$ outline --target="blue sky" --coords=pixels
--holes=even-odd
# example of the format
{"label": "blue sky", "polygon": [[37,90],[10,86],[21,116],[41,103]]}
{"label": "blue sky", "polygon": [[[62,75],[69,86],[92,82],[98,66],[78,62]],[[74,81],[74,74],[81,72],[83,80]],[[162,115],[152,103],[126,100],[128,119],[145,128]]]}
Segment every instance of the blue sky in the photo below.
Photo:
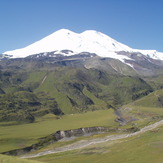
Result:
{"label": "blue sky", "polygon": [[99,31],[104,33],[115,39],[120,42],[129,46],[133,48],[144,49],[155,49],[159,51],[163,52],[163,10],[162,8],[163,4],[163,0],[0,0],[0,54],[8,50],[13,50],[18,48],[22,48],[62,28],[65,28],[73,31],[79,33],[90,29]]}

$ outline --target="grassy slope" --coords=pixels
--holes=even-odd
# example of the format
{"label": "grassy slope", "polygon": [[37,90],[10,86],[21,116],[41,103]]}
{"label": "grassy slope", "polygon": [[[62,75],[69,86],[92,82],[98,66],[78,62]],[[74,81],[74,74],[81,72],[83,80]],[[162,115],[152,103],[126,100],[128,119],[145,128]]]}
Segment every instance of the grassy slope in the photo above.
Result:
{"label": "grassy slope", "polygon": [[163,75],[159,75],[161,76],[152,77],[148,77],[144,78],[145,80],[145,82],[146,80],[148,84],[149,83],[153,88],[157,90],[158,89],[163,88],[163,81],[162,83],[163,79]]}
{"label": "grassy slope", "polygon": [[60,93],[56,88],[55,85],[57,81],[56,76],[55,78],[55,74],[56,73],[52,72],[48,74],[43,77],[47,76],[46,77],[46,80],[41,84],[40,85],[38,88],[37,90],[36,88],[36,92],[45,92],[47,93],[54,98],[55,98],[58,103],[59,107],[62,108],[62,109],[65,114],[70,113],[71,113],[72,105],[71,107],[70,103],[64,94]]}
{"label": "grassy slope", "polygon": [[134,101],[134,102],[127,105],[123,106],[121,110],[124,118],[130,121],[131,119],[135,119],[137,121],[134,121],[130,122],[134,125],[138,125],[136,126],[141,127],[155,121],[157,121],[163,117],[163,105],[162,107],[163,101],[163,89],[156,91],[138,100]]}
{"label": "grassy slope", "polygon": [[[36,93],[43,92],[56,99],[57,102],[62,111],[66,114],[75,113],[81,112],[84,108],[84,106],[86,110],[102,109],[106,109],[107,104],[114,105],[119,105],[130,102],[135,95],[139,97],[143,96],[145,92],[150,90],[150,86],[138,78],[123,76],[112,74],[107,73],[92,69],[89,70],[85,69],[61,68],[57,68],[52,71],[47,71],[45,70],[33,72],[28,76],[28,79],[21,84],[25,86],[31,85],[31,83],[37,83],[38,85],[37,89],[32,90]],[[73,106],[69,98],[70,98],[77,103],[77,106]],[[92,100],[94,104],[90,104],[86,102],[88,98]],[[76,87],[75,84],[79,84],[80,88]],[[88,86],[93,88],[88,91]]]}
{"label": "grassy slope", "polygon": [[94,104],[92,107],[92,108],[95,107],[96,107],[96,110],[104,109],[108,108],[107,107],[106,103],[102,100],[98,98],[93,94],[85,88],[84,87],[83,93],[88,97],[93,100]]}
{"label": "grassy slope", "polygon": [[161,127],[150,131],[149,131],[143,134],[142,135],[115,141],[110,142],[106,142],[101,144],[92,145],[88,147],[83,149],[60,153],[43,156],[39,158],[35,158],[35,160],[37,160],[49,163],[67,163],[67,159],[69,163],[87,163],[91,162],[96,163],[108,163],[106,162],[121,163],[123,162],[128,163],[148,163],[146,162],[154,163],[159,163],[163,162],[163,155],[162,157],[163,149],[163,127]]}
{"label": "grassy slope", "polygon": [[39,161],[34,161],[25,159],[21,159],[16,157],[3,155],[0,155],[0,162],[3,163],[42,163]]}
{"label": "grassy slope", "polygon": [[[22,84],[26,85],[27,83],[27,85],[32,82],[35,82],[40,83],[38,88],[33,92],[37,93],[42,92],[46,93],[50,96],[56,99],[57,102],[59,106],[65,114],[76,113],[78,113],[78,109],[77,111],[76,108],[73,107],[71,103],[67,97],[68,93],[66,92],[69,90],[64,90],[64,93],[58,89],[63,89],[64,86],[66,82],[75,82],[79,83],[81,82],[77,81],[77,77],[75,77],[76,70],[70,69],[65,70],[65,69],[60,68],[59,70],[49,71],[48,73],[42,72],[34,72],[30,74],[28,80],[27,80]],[[47,78],[42,82],[44,78],[45,77]],[[73,99],[73,95],[71,95],[72,97]],[[79,95],[74,95],[77,96]]]}
{"label": "grassy slope", "polygon": [[56,117],[54,116],[47,116],[43,117],[38,121],[35,123],[28,124],[16,125],[2,126],[6,124],[4,122],[0,124],[0,132],[1,130],[0,137],[0,144],[1,144],[0,148],[0,152],[2,152],[10,150],[24,147],[36,142],[38,138],[43,137],[55,132],[55,131],[62,130],[74,129],[82,127],[103,126],[117,127],[118,124],[114,121],[116,117],[112,109],[108,109],[110,110],[97,111],[93,112],[89,112],[81,114],[67,115],[64,116],[60,119],[56,119]]}

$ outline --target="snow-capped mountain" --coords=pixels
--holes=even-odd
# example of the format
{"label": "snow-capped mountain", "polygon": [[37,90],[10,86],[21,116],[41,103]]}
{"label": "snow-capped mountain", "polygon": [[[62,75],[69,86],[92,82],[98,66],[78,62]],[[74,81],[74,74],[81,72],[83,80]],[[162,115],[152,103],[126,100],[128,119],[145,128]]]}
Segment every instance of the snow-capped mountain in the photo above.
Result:
{"label": "snow-capped mountain", "polygon": [[81,33],[76,33],[66,29],[61,29],[42,39],[28,46],[21,49],[17,49],[12,51],[7,51],[2,54],[5,55],[11,56],[11,58],[22,58],[26,57],[30,55],[55,51],[55,53],[64,50],[68,50],[72,52],[68,53],[63,53],[63,55],[68,55],[66,56],[73,55],[78,53],[85,52],[94,53],[101,57],[106,57],[118,59],[123,62],[125,62],[125,60],[132,60],[132,59],[129,55],[125,55],[119,52],[138,53],[140,53],[144,55],[148,58],[156,59],[159,60],[163,60],[163,53],[158,52],[154,50],[143,50],[133,49],[119,42],[104,34],[103,33],[92,30],[88,30]]}

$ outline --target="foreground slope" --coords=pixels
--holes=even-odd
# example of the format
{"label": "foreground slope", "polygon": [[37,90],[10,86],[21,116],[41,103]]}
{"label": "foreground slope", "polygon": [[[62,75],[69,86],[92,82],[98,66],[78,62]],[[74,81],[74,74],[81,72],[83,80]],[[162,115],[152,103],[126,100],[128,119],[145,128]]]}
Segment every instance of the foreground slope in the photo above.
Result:
{"label": "foreground slope", "polygon": [[42,163],[39,161],[34,161],[30,160],[22,159],[16,157],[3,155],[0,155],[0,162],[3,163]]}
{"label": "foreground slope", "polygon": [[89,112],[81,114],[77,114],[65,115],[61,117],[53,115],[54,114],[48,114],[39,118],[36,119],[35,123],[22,124],[22,123],[16,124],[13,122],[0,122],[0,131],[1,129],[0,142],[1,146],[0,147],[0,153],[10,151],[16,149],[24,148],[33,144],[37,143],[43,138],[58,131],[74,129],[83,128],[83,127],[104,126],[108,127],[113,128],[118,126],[118,123],[115,121],[116,117],[113,110],[109,109],[110,110],[103,110],[91,112]]}
{"label": "foreground slope", "polygon": [[49,163],[54,163],[52,162],[61,163],[66,163],[68,159],[70,163],[74,163],[79,162],[79,163],[88,162],[103,163],[112,162],[119,163],[123,162],[128,163],[148,163],[146,162],[154,163],[161,163],[163,160],[162,152],[163,152],[162,144],[163,134],[163,127],[159,127],[155,129],[154,129],[143,134],[132,137],[119,140],[111,141],[106,142],[98,144],[92,144],[91,146],[76,150],[65,152],[55,154],[47,155],[40,157],[36,158],[32,158],[32,160],[37,160]]}

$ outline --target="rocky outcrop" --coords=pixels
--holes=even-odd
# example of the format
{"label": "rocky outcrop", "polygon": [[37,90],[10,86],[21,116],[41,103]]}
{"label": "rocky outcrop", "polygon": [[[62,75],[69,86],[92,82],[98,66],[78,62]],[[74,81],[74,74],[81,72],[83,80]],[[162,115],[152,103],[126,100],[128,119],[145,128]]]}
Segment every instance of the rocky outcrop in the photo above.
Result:
{"label": "rocky outcrop", "polygon": [[97,133],[106,132],[113,130],[114,129],[111,129],[103,127],[90,127],[86,128],[82,128],[70,130],[60,131],[58,131],[52,135],[57,139],[55,140],[59,140],[64,138],[77,137],[82,136],[89,135]]}

